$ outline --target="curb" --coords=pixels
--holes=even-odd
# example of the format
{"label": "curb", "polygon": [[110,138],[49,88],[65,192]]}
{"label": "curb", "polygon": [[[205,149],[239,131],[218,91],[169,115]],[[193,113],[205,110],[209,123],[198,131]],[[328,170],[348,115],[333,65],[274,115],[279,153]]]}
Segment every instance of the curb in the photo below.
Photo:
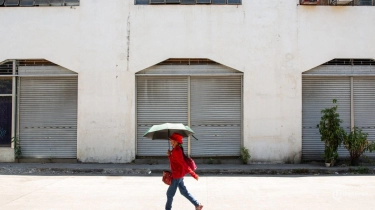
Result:
{"label": "curb", "polygon": [[[355,174],[371,175],[375,175],[375,168],[359,167],[348,168],[331,168],[327,169],[323,168],[314,168],[274,169],[197,169],[196,173],[200,175],[340,175],[357,175]],[[0,170],[0,175],[138,175],[142,176],[153,175],[161,175],[164,170],[162,169],[154,169],[144,168],[140,169],[126,168],[105,168],[101,169],[79,168],[14,168],[2,167]]]}

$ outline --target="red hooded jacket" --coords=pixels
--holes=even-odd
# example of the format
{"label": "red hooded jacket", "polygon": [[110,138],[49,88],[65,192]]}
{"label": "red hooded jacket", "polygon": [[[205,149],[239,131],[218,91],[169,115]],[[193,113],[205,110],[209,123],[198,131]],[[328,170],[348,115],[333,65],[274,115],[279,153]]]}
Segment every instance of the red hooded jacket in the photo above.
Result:
{"label": "red hooded jacket", "polygon": [[184,159],[183,152],[180,146],[176,146],[176,147],[172,149],[171,154],[169,157],[170,162],[170,166],[172,174],[172,178],[174,179],[178,179],[184,177],[188,172],[193,178],[197,179],[199,177],[198,176],[186,163]]}

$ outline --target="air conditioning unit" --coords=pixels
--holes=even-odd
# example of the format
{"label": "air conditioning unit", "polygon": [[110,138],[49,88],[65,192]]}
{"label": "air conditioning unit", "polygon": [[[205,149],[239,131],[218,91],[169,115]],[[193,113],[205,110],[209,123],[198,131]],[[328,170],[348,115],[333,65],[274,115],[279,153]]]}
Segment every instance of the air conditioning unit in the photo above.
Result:
{"label": "air conditioning unit", "polygon": [[333,5],[347,5],[352,3],[354,1],[352,0],[330,0],[330,4]]}
{"label": "air conditioning unit", "polygon": [[320,0],[301,0],[301,5],[319,5],[320,4]]}

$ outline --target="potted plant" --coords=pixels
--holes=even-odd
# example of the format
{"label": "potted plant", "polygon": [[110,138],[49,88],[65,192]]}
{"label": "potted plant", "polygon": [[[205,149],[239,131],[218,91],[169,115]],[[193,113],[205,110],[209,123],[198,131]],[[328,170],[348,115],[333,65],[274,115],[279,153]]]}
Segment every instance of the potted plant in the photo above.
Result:
{"label": "potted plant", "polygon": [[354,166],[358,166],[359,164],[359,160],[362,154],[367,151],[371,152],[375,150],[375,142],[371,142],[367,140],[368,134],[369,133],[363,133],[361,129],[354,127],[352,131],[348,134],[345,132],[342,133],[343,144],[350,154],[351,165]]}
{"label": "potted plant", "polygon": [[329,147],[326,147],[324,151],[324,155],[323,156],[325,160],[325,163],[326,167],[334,166],[338,157],[338,155],[337,151],[334,151],[334,149]]}
{"label": "potted plant", "polygon": [[[342,128],[340,127],[340,123],[343,121],[339,118],[339,114],[337,112],[338,105],[332,106],[334,107],[323,109],[321,112],[322,114],[320,122],[317,126],[321,135],[321,141],[323,141],[325,145],[324,156],[326,163],[332,163],[334,164],[338,158],[338,154],[337,151],[342,142],[342,138],[340,138],[342,132]],[[333,98],[333,104],[336,104],[337,100]]]}
{"label": "potted plant", "polygon": [[331,163],[331,155],[332,157],[331,152],[331,148],[329,148],[325,147],[324,153],[323,157],[325,161],[325,165],[326,167],[330,167]]}

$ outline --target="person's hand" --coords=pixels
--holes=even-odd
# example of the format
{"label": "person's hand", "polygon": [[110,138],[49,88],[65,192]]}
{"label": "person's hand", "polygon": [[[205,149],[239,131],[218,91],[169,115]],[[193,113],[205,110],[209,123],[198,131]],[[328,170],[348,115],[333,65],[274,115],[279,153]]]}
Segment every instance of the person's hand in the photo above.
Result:
{"label": "person's hand", "polygon": [[196,177],[194,177],[198,182],[199,177],[197,174]]}
{"label": "person's hand", "polygon": [[169,149],[167,152],[167,156],[170,156],[171,155],[171,151]]}

